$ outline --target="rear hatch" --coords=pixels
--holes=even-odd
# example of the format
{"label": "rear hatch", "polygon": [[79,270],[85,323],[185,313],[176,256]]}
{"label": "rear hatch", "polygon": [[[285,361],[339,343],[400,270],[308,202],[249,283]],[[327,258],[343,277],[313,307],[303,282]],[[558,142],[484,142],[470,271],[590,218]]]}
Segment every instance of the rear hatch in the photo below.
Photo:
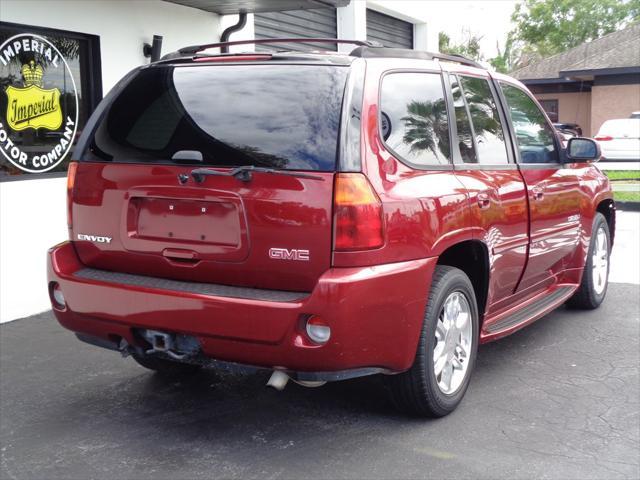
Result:
{"label": "rear hatch", "polygon": [[94,268],[182,280],[284,290],[309,291],[331,264],[333,178],[336,164],[341,108],[348,67],[334,65],[240,64],[194,64],[184,65],[156,65],[140,70],[107,106],[78,156],[79,160],[70,204],[71,234],[82,263]]}

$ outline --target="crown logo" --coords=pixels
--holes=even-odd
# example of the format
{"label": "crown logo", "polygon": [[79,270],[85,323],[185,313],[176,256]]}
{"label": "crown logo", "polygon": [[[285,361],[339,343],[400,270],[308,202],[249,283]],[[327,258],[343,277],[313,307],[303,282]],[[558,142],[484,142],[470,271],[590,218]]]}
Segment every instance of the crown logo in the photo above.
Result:
{"label": "crown logo", "polygon": [[33,85],[40,87],[42,87],[43,70],[41,66],[35,64],[34,60],[30,60],[29,64],[24,64],[21,69],[21,71],[24,81],[25,87]]}

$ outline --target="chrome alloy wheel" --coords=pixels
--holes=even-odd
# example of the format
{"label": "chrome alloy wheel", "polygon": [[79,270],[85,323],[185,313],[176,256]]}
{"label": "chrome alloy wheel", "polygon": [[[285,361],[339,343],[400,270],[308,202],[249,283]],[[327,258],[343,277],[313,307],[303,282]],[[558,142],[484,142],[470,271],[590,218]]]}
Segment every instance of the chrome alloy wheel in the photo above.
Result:
{"label": "chrome alloy wheel", "polygon": [[603,293],[607,284],[609,256],[607,235],[603,227],[601,225],[598,229],[594,238],[595,244],[592,256],[592,274],[593,286],[595,293],[599,295]]}
{"label": "chrome alloy wheel", "polygon": [[433,364],[435,376],[439,389],[445,394],[454,394],[461,386],[465,378],[468,368],[473,345],[473,336],[471,310],[468,299],[461,291],[454,291],[446,298],[437,321],[435,336],[435,345],[433,355]]}

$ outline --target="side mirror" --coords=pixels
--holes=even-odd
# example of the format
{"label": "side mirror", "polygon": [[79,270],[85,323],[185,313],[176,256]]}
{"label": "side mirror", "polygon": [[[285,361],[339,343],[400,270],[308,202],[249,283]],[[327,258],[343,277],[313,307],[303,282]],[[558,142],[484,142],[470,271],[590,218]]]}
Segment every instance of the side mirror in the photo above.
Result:
{"label": "side mirror", "polygon": [[580,162],[578,163],[594,162],[600,159],[601,153],[598,143],[592,139],[580,137],[569,138],[567,143],[566,154],[567,163]]}

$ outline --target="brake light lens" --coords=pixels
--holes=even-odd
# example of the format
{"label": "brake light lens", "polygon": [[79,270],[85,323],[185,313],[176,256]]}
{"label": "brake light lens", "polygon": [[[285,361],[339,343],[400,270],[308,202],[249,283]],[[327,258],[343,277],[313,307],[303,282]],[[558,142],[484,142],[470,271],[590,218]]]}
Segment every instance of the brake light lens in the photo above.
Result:
{"label": "brake light lens", "polygon": [[601,135],[603,136],[598,136],[594,137],[595,140],[600,141],[609,141],[613,140],[613,137],[606,135]]}
{"label": "brake light lens", "polygon": [[73,224],[72,214],[73,192],[78,164],[77,162],[70,162],[68,167],[67,182],[67,218],[68,228],[71,229]]}
{"label": "brake light lens", "polygon": [[262,54],[260,55],[242,55],[222,56],[200,57],[194,59],[194,62],[226,62],[249,61],[269,60],[273,57],[269,54]]}
{"label": "brake light lens", "polygon": [[382,205],[372,186],[364,175],[359,173],[340,173],[336,175],[334,194],[334,247],[336,251],[347,251],[373,249],[383,246],[384,242],[383,217]]}

